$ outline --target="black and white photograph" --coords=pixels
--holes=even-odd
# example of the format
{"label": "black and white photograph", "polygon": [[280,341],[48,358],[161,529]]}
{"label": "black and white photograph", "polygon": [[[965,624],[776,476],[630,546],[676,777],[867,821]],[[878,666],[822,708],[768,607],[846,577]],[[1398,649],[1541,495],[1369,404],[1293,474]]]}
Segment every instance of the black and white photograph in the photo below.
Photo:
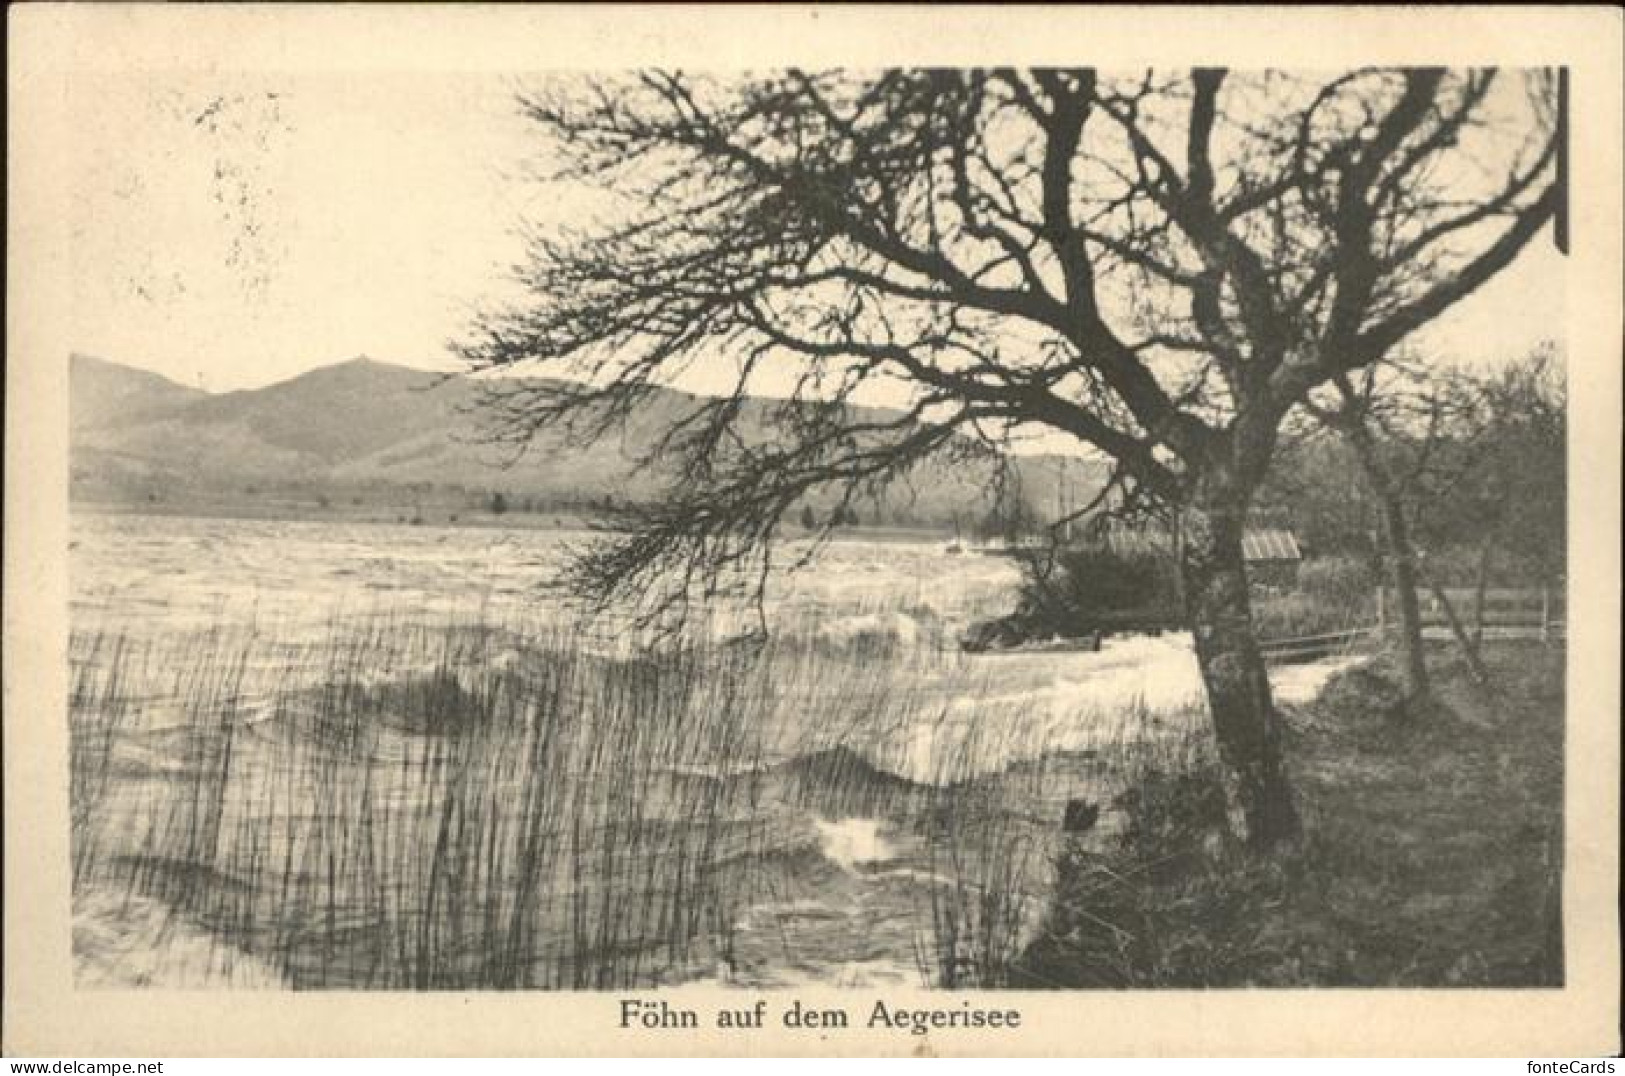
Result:
{"label": "black and white photograph", "polygon": [[[1424,65],[1293,53],[1262,62],[1149,62],[1079,40],[1036,63],[883,61],[803,63],[741,40],[711,55],[674,30],[669,63],[546,51],[547,11],[524,11],[538,60],[418,67],[378,20],[321,7],[224,11],[246,35],[299,42],[376,24],[369,62],[154,55],[155,28],[209,30],[203,8],[122,21],[95,5],[69,22],[110,60],[42,66],[52,128],[30,175],[40,217],[32,293],[49,295],[51,351],[7,349],[58,387],[60,517],[53,704],[5,713],[59,746],[48,771],[6,774],[7,793],[52,798],[54,945],[78,1003],[181,991],[252,1009],[277,997],[597,995],[575,1034],[762,1028],[806,991],[847,1000],[801,1016],[949,1053],[1017,1048],[963,1040],[1067,998],[1220,996],[1325,990],[1568,997],[1618,938],[1574,858],[1617,854],[1617,651],[1576,696],[1570,605],[1602,591],[1618,613],[1618,446],[1576,448],[1574,408],[1619,399],[1618,339],[1584,347],[1618,312],[1573,289],[1577,257],[1617,275],[1617,205],[1599,218],[1576,177],[1593,165],[1574,117],[1619,98],[1569,61]],[[27,582],[7,527],[7,640],[50,641],[13,614]],[[7,829],[7,885],[33,853]],[[1617,183],[1618,128],[1596,150]]]}

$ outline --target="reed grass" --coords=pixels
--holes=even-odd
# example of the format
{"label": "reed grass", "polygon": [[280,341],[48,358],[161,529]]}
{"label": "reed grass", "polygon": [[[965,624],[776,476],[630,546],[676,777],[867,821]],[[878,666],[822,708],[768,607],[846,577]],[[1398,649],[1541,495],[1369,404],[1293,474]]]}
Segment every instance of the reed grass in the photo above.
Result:
{"label": "reed grass", "polygon": [[620,988],[709,975],[731,961],[733,925],[770,879],[751,865],[781,849],[798,810],[839,818],[889,812],[910,783],[878,781],[870,766],[788,768],[790,743],[805,761],[868,730],[906,727],[912,702],[888,693],[889,674],[866,640],[838,646],[806,636],[755,647],[707,644],[664,653],[597,650],[569,629],[512,629],[488,623],[432,626],[379,617],[333,624],[327,638],[300,649],[268,648],[263,626],[139,644],[114,633],[75,636],[72,711],[75,892],[158,900],[216,942],[220,955],[268,963],[294,988]]}
{"label": "reed grass", "polygon": [[480,613],[440,624],[389,614],[335,618],[320,637],[296,646],[273,624],[140,640],[82,625],[73,640],[74,891],[88,903],[160,904],[208,941],[210,965],[261,964],[294,989],[622,989],[704,978],[761,982],[759,963],[817,964],[787,936],[776,955],[738,932],[749,908],[787,903],[819,852],[810,819],[878,819],[900,850],[897,862],[862,865],[864,883],[904,891],[913,942],[889,943],[932,986],[1006,987],[1040,927],[1066,851],[1059,825],[1069,799],[1086,797],[1103,807],[1102,841],[1122,822],[1114,804],[1151,765],[1180,766],[1197,718],[1132,707],[1031,721],[983,680],[999,669],[961,656],[939,621],[880,604],[845,613],[857,630],[830,632],[830,619],[810,611],[765,642],[707,641],[656,652],[574,626],[499,623]]}

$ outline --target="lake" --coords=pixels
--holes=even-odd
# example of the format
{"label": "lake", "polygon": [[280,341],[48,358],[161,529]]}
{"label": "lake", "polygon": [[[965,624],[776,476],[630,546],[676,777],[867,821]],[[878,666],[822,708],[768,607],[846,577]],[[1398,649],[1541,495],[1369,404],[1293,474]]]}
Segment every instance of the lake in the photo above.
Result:
{"label": "lake", "polygon": [[[1110,803],[1147,752],[1206,750],[1199,677],[1185,636],[1109,638],[1099,653],[962,654],[954,641],[972,619],[1009,611],[1019,572],[1009,558],[949,553],[942,543],[841,539],[819,549],[807,570],[771,580],[766,608],[772,641],[756,648],[730,645],[755,610],[711,608],[698,651],[678,658],[645,654],[624,616],[583,614],[556,586],[558,569],[590,533],[308,521],[205,519],[79,512],[71,527],[76,944],[82,982],[167,985],[229,982],[303,987],[621,987],[682,983],[995,985],[1041,917],[1067,801],[1081,797],[1106,808],[1088,841],[1111,841],[1118,821]],[[1338,662],[1278,670],[1282,698],[1307,698]]]}

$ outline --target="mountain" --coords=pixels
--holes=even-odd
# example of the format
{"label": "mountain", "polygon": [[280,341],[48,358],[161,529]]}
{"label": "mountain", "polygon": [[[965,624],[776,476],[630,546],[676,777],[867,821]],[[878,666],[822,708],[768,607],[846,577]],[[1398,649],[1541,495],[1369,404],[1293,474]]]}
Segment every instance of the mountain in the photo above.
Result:
{"label": "mountain", "polygon": [[457,410],[473,398],[466,380],[444,384],[440,375],[361,358],[317,369],[264,389],[232,392],[202,400],[186,411],[182,423],[190,431],[202,426],[240,429],[277,450],[299,453],[318,465],[329,466],[364,456],[398,443],[407,432],[439,430],[457,423]]}
{"label": "mountain", "polygon": [[[539,429],[521,454],[492,437],[491,385],[462,376],[431,373],[361,358],[314,370],[264,388],[211,395],[120,364],[75,355],[71,380],[73,494],[76,499],[267,511],[305,506],[442,508],[449,512],[487,507],[497,493],[512,508],[573,512],[656,497],[672,476],[658,468],[641,471],[635,463],[670,425],[702,404],[700,398],[672,389],[657,389],[633,411],[624,430],[589,445],[575,443],[557,429]],[[960,519],[968,526],[988,515],[992,464],[930,461],[881,498],[857,507],[861,521],[945,525]],[[1099,487],[1100,469],[1087,461],[1054,457],[1016,457],[1025,498],[1041,517]],[[769,439],[774,401],[748,400],[738,423],[747,442]],[[562,383],[536,379],[501,383],[502,388],[545,397]],[[832,495],[808,498],[817,511],[832,506]],[[1061,486],[1084,493],[1062,495]]]}
{"label": "mountain", "polygon": [[74,448],[141,461],[201,483],[213,480],[321,481],[333,467],[366,457],[417,435],[445,436],[458,424],[457,409],[473,398],[467,384],[441,383],[440,376],[362,359],[312,371],[266,388],[203,396],[184,405],[147,416],[144,420],[77,428]]}
{"label": "mountain", "polygon": [[182,407],[208,396],[202,390],[182,385],[160,375],[80,353],[70,355],[70,423],[74,430],[103,428],[148,419]]}

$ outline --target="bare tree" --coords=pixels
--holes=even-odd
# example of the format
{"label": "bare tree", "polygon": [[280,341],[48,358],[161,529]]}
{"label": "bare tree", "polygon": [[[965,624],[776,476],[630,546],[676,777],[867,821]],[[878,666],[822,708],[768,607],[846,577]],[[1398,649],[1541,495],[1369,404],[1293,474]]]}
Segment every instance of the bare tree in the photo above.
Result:
{"label": "bare tree", "polygon": [[[647,388],[698,362],[730,371],[733,390],[674,421],[654,453],[681,466],[670,497],[578,565],[577,580],[597,592],[680,595],[746,569],[765,571],[778,522],[808,489],[832,485],[846,500],[942,452],[984,450],[1029,427],[1060,431],[1107,456],[1124,488],[1182,508],[1182,573],[1198,657],[1233,799],[1256,847],[1293,839],[1300,830],[1263,663],[1251,627],[1240,537],[1248,504],[1269,463],[1283,416],[1315,386],[1374,362],[1506,266],[1555,212],[1558,126],[1547,81],[1482,71],[1361,70],[1324,78],[1202,70],[1114,77],[1091,69],[787,73],[731,78],[662,72],[558,81],[521,100],[558,164],[552,179],[598,190],[578,227],[538,232],[519,275],[528,297],[483,314],[461,350],[477,369],[552,363],[578,380],[544,392],[515,387],[499,404],[517,432],[563,422],[587,438],[624,423]],[[792,397],[770,411],[771,438],[746,429],[747,395],[768,384]],[[850,407],[880,388],[909,402],[888,418]]]}
{"label": "bare tree", "polygon": [[1380,520],[1383,557],[1396,598],[1406,694],[1412,704],[1406,711],[1418,714],[1430,692],[1419,593],[1418,559],[1411,518],[1430,498],[1426,496],[1461,479],[1464,421],[1471,411],[1459,378],[1434,376],[1418,364],[1390,361],[1368,365],[1355,377],[1343,373],[1333,379],[1331,401],[1306,400],[1305,407],[1323,427],[1334,432],[1348,446],[1374,500]]}
{"label": "bare tree", "polygon": [[1486,616],[1486,593],[1497,554],[1514,556],[1521,579],[1549,586],[1560,581],[1565,563],[1566,513],[1566,389],[1551,345],[1545,345],[1492,373],[1459,379],[1460,416],[1455,423],[1456,466],[1443,468],[1443,481],[1428,476],[1424,497],[1430,509],[1417,515],[1423,535],[1442,549],[1472,549],[1475,566],[1472,573],[1474,595],[1471,632],[1466,631],[1434,572],[1429,581],[1474,669],[1487,681],[1479,656]]}
{"label": "bare tree", "polygon": [[[1382,524],[1380,543],[1396,600],[1407,695],[1420,702],[1429,692],[1419,594],[1424,585],[1431,589],[1476,678],[1487,684],[1489,677],[1480,653],[1492,559],[1499,552],[1514,553],[1525,576],[1549,586],[1562,571],[1566,485],[1564,390],[1549,343],[1488,375],[1440,368],[1407,356],[1366,367],[1358,376],[1340,376],[1304,404],[1305,412],[1347,447]],[[1440,565],[1471,549],[1476,564],[1471,629],[1444,588]],[[1438,553],[1426,571],[1419,543]],[[1308,483],[1326,476],[1307,475]]]}

